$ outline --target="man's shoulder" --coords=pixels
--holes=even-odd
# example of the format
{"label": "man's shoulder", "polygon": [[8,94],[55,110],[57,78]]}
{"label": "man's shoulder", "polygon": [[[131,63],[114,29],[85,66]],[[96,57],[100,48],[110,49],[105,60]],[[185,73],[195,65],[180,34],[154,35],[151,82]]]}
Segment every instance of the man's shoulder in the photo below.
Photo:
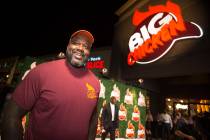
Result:
{"label": "man's shoulder", "polygon": [[104,109],[108,109],[106,108],[110,107],[110,102],[109,102],[104,105]]}
{"label": "man's shoulder", "polygon": [[45,72],[43,73],[50,72],[54,72],[52,71],[57,70],[55,69],[59,67],[62,65],[60,65],[62,61],[58,60],[52,60],[54,61],[49,61],[38,64],[36,67],[30,70],[29,75],[34,75],[39,74]]}
{"label": "man's shoulder", "polygon": [[117,110],[119,110],[119,105],[117,104],[115,104]]}
{"label": "man's shoulder", "polygon": [[39,64],[39,66],[38,64],[36,68],[39,69],[47,69],[45,68],[49,69],[49,68],[57,66],[65,62],[64,61],[63,59],[58,59],[60,60],[55,60],[47,61]]}
{"label": "man's shoulder", "polygon": [[96,75],[95,73],[88,69],[89,73],[89,74],[95,82],[96,82],[100,85],[99,79]]}

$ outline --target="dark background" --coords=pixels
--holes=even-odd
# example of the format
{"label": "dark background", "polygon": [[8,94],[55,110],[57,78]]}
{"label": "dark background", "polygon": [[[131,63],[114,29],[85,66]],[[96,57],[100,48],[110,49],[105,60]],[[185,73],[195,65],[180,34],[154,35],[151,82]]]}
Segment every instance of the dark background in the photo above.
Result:
{"label": "dark background", "polygon": [[118,18],[114,13],[119,8],[127,1],[125,0],[104,0],[106,1],[94,0],[89,1],[81,0],[71,1],[10,1],[1,4],[1,34],[2,38],[1,45],[0,57],[35,55],[43,55],[52,53],[56,53],[61,51],[65,51],[66,46],[70,36],[73,32],[79,29],[86,29],[92,32],[95,37],[94,49],[95,48],[106,46],[111,46],[113,33],[114,25]]}

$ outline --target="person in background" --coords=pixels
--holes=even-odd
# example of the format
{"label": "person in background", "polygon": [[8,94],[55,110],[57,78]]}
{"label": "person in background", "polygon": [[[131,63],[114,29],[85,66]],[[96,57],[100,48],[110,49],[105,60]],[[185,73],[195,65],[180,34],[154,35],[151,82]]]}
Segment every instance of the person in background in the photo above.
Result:
{"label": "person in background", "polygon": [[193,125],[189,125],[188,116],[189,115],[185,113],[181,113],[181,118],[177,120],[177,123],[176,124],[174,134],[175,132],[175,139],[178,140],[201,140],[201,139],[200,135],[199,135],[197,130],[193,127],[191,126]]}
{"label": "person in background", "polygon": [[113,96],[111,96],[110,101],[110,103],[106,104],[107,105],[103,108],[102,115],[102,140],[106,140],[105,139],[108,133],[110,133],[110,140],[115,140],[115,132],[116,130],[119,126],[119,116],[118,111],[119,113],[119,108],[116,103],[117,101],[115,97]]}
{"label": "person in background", "polygon": [[[4,108],[2,130],[2,140],[80,140],[94,140],[96,135],[97,121],[98,116],[97,109],[97,105],[100,89],[100,84],[98,78],[89,70],[85,66],[89,56],[92,45],[94,42],[94,37],[88,30],[80,30],[73,33],[70,38],[66,51],[66,58],[43,63],[38,65],[28,73],[24,79],[20,83],[12,94],[12,98]],[[30,113],[28,126],[23,136],[23,129],[21,123],[22,117],[29,112]]]}
{"label": "person in background", "polygon": [[168,113],[167,110],[164,110],[162,114],[161,112],[162,129],[162,138],[163,140],[167,140],[170,138],[172,127],[173,129],[173,123],[171,117]]}
{"label": "person in background", "polygon": [[145,133],[146,131],[146,136],[147,140],[153,139],[152,138],[152,132],[151,134],[152,130],[151,131],[152,127],[153,117],[151,112],[148,108],[146,115],[146,129]]}

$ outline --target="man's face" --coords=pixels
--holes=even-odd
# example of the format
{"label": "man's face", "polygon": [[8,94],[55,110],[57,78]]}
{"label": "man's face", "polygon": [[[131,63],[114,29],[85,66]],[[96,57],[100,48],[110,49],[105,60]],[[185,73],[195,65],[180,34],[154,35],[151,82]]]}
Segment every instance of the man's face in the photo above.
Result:
{"label": "man's face", "polygon": [[84,67],[87,61],[90,54],[90,50],[92,45],[85,36],[77,36],[73,38],[70,41],[70,42],[67,47],[66,54],[68,62],[73,66],[78,67]]}
{"label": "man's face", "polygon": [[116,99],[115,97],[111,97],[111,100],[110,100],[112,104],[115,104],[117,100]]}

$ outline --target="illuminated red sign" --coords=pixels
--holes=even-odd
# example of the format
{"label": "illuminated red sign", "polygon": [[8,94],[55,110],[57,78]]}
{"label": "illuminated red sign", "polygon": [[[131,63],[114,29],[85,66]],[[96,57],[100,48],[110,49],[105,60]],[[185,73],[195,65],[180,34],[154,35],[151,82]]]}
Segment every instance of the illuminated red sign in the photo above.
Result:
{"label": "illuminated red sign", "polygon": [[94,68],[99,69],[103,69],[104,67],[104,61],[100,60],[92,62],[87,62],[87,64],[86,65],[88,69],[93,69]]}
{"label": "illuminated red sign", "polygon": [[172,47],[175,42],[182,39],[194,38],[198,38],[202,36],[203,32],[201,28],[196,24],[192,22],[188,22],[183,20],[181,13],[180,7],[176,4],[169,1],[165,5],[150,6],[148,12],[139,12],[137,9],[134,13],[132,22],[134,26],[137,26],[135,33],[130,37],[129,42],[129,48],[130,52],[128,55],[128,64],[133,65],[134,63],[145,64],[151,63],[156,61],[166,54]]}
{"label": "illuminated red sign", "polygon": [[105,68],[104,64],[104,60],[101,59],[101,57],[90,57],[88,60],[87,64],[86,65],[87,68],[90,69],[101,69]]}

